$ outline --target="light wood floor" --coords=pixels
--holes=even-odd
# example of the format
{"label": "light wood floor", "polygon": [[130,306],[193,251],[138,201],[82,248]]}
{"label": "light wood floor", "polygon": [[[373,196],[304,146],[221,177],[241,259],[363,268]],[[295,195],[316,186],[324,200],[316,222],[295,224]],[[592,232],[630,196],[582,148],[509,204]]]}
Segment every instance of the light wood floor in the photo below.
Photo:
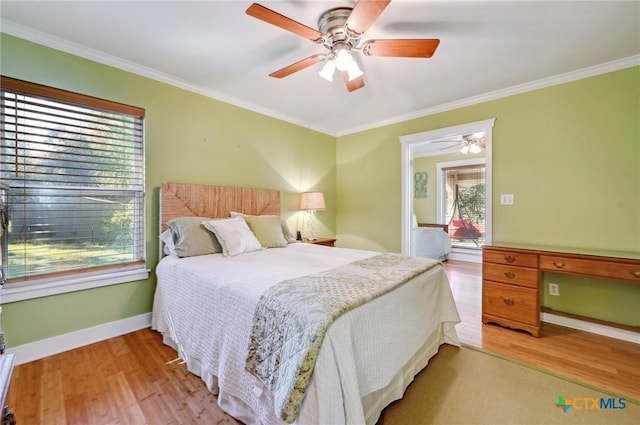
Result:
{"label": "light wood floor", "polygon": [[[172,360],[177,357],[174,350],[162,344],[160,335],[149,329],[139,331],[15,367],[7,403],[15,413],[19,424],[31,425],[42,424],[127,424],[240,424],[232,418],[222,413],[200,379],[187,372],[184,365]],[[480,317],[481,273],[480,265],[451,261],[447,261],[446,267],[462,321],[456,328],[463,343],[480,347],[614,392],[630,398],[640,399],[640,345],[630,343],[551,325],[544,324],[541,338],[491,325],[482,325]]]}
{"label": "light wood floor", "polygon": [[459,336],[463,343],[506,356],[537,367],[635,399],[640,401],[640,344],[633,343],[555,325],[543,322],[540,338],[535,338],[525,332],[510,330],[493,324],[483,325],[481,321],[481,264],[476,264],[449,260],[445,264],[454,296],[462,321],[456,328]]}

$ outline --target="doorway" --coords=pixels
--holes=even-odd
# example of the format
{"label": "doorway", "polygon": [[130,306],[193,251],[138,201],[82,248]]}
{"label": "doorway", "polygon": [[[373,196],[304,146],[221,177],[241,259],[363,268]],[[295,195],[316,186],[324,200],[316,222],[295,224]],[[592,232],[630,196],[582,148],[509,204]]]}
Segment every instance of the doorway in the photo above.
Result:
{"label": "doorway", "polygon": [[[471,123],[413,134],[400,137],[401,147],[401,172],[402,190],[401,227],[402,235],[401,240],[402,254],[412,255],[412,225],[414,210],[414,198],[415,194],[414,179],[414,159],[423,156],[442,154],[443,142],[448,142],[451,146],[458,142],[462,147],[461,158],[465,155],[464,151],[465,143],[468,147],[473,135],[483,132],[484,174],[485,185],[484,190],[485,203],[484,232],[484,244],[491,244],[491,201],[492,197],[491,176],[492,130],[496,119],[490,119]],[[463,247],[452,248],[449,258],[465,261],[481,262],[481,250],[470,250]],[[438,223],[444,224],[445,217],[437,217]],[[430,203],[436,201],[435,195]],[[470,152],[467,147],[466,152]]]}

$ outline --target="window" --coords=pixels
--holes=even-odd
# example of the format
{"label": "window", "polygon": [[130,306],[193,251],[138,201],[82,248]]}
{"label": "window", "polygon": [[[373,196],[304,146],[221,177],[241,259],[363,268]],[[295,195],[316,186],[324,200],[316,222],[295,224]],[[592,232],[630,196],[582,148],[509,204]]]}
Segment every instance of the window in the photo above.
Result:
{"label": "window", "polygon": [[144,109],[129,106],[1,76],[0,108],[0,175],[2,210],[2,274],[9,288],[15,283],[49,282],[84,276],[106,275],[144,269],[144,174],[143,129]]}
{"label": "window", "polygon": [[486,193],[484,158],[474,160],[445,162],[437,164],[439,177],[438,216],[443,218],[442,222],[447,223],[453,247],[466,248],[481,248],[485,243]]}

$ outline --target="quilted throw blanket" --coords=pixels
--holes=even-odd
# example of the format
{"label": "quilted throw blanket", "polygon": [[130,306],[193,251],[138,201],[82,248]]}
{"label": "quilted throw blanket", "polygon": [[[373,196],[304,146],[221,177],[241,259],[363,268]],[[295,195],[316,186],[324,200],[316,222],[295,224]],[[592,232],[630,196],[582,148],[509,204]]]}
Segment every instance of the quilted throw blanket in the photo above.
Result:
{"label": "quilted throw blanket", "polygon": [[276,413],[289,424],[296,419],[328,326],[340,315],[401,285],[437,264],[437,260],[386,253],[361,260],[327,271],[284,281],[269,288],[261,297],[255,311],[246,364],[246,369],[262,381],[273,393]]}

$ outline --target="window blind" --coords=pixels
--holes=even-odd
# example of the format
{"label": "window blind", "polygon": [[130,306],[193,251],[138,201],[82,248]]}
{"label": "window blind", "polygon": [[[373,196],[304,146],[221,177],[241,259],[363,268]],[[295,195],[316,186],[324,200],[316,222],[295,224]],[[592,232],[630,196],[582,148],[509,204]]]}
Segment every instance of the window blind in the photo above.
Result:
{"label": "window blind", "polygon": [[0,148],[0,179],[4,209],[3,262],[4,273],[8,283],[18,281],[91,271],[119,270],[144,266],[144,167],[143,134],[144,109],[121,104],[9,78],[3,76],[1,81],[0,114],[1,135]]}

